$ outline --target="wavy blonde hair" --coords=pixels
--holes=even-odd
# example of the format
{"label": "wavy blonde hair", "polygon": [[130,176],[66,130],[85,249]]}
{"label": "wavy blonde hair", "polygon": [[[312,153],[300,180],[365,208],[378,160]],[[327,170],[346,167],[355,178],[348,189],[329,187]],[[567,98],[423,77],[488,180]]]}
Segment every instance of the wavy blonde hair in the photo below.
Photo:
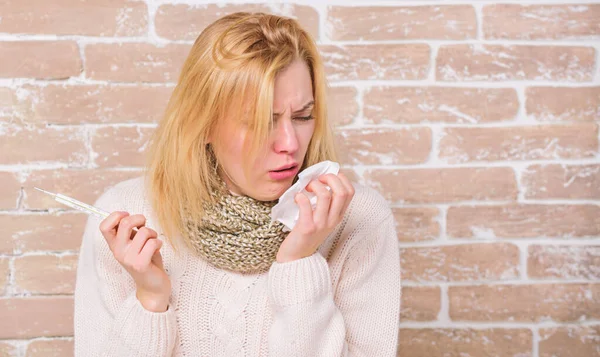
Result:
{"label": "wavy blonde hair", "polygon": [[[183,231],[183,207],[187,207],[193,221],[199,222],[204,213],[202,203],[211,200],[210,191],[218,184],[214,173],[215,157],[207,142],[219,123],[234,111],[246,110],[242,113],[248,120],[250,138],[245,143],[248,156],[240,159],[246,173],[250,169],[248,161],[259,151],[261,144],[266,142],[272,126],[272,114],[275,76],[298,58],[305,62],[309,69],[313,86],[315,129],[305,156],[302,169],[324,160],[337,160],[331,127],[327,118],[326,99],[327,84],[322,61],[314,40],[294,19],[263,13],[238,12],[220,18],[206,28],[195,41],[186,60],[163,117],[153,135],[148,152],[145,179],[153,210],[166,238],[177,250],[175,242],[171,237]],[[189,247],[191,243],[184,239],[184,243]]]}

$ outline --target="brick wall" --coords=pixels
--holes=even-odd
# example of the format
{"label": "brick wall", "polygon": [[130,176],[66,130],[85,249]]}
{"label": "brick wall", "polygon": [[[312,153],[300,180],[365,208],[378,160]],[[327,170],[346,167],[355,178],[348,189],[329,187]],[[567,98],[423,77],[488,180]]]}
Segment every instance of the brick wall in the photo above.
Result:
{"label": "brick wall", "polygon": [[1,356],[71,356],[73,292],[78,248],[86,216],[64,208],[31,188],[38,186],[92,203],[108,185],[139,175],[146,143],[165,105],[190,45],[203,27],[225,13],[241,10],[270,11],[296,17],[319,41],[331,84],[331,115],[338,127],[344,167],[357,181],[379,189],[395,208],[403,270],[403,294],[399,356],[600,356],[600,176],[598,123],[600,119],[600,4],[593,1],[536,3],[479,1],[305,1],[298,5],[248,4],[199,4],[163,1],[4,0],[0,2],[0,343]]}

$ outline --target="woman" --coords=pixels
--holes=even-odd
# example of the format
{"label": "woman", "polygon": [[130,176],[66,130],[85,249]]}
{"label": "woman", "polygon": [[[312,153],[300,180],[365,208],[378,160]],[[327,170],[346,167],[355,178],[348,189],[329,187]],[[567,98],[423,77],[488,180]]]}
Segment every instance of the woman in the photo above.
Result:
{"label": "woman", "polygon": [[95,205],[113,213],[101,222],[91,217],[86,227],[80,252],[75,295],[75,356],[101,356],[396,356],[400,298],[399,256],[392,214],[384,199],[372,189],[353,184],[343,175],[326,174],[311,181],[305,189],[318,197],[314,211],[305,193],[294,197],[301,213],[295,227],[287,233],[281,223],[270,221],[270,210],[281,195],[293,184],[299,171],[318,162],[335,159],[332,136],[326,117],[324,69],[315,44],[295,20],[266,14],[237,13],[224,17],[207,27],[194,43],[163,118],[153,137],[146,176],[118,183],[99,198]]}

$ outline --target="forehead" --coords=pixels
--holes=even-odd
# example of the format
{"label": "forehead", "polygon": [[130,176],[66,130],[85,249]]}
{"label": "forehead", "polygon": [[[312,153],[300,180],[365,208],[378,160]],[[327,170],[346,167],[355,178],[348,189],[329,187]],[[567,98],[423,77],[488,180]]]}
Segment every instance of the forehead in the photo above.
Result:
{"label": "forehead", "polygon": [[276,76],[274,86],[273,110],[278,114],[286,110],[290,110],[294,111],[300,109],[309,101],[313,99],[313,89],[311,76],[307,65],[301,59],[293,62]]}
{"label": "forehead", "polygon": [[[297,60],[281,71],[275,77],[272,108],[269,109],[274,113],[293,112],[301,109],[304,105],[313,100],[313,89],[311,76],[307,65],[302,60]],[[237,95],[233,97],[230,103],[224,108],[223,118],[225,123],[234,124],[248,123],[252,121],[253,110],[256,103],[256,89],[249,87],[242,91],[244,95]]]}

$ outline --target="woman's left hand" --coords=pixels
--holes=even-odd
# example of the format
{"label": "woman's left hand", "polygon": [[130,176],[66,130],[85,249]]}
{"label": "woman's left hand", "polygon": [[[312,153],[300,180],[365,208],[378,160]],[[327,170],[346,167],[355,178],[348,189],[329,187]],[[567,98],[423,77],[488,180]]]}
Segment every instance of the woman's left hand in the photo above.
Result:
{"label": "woman's left hand", "polygon": [[[351,183],[344,174],[340,173],[338,175],[330,174],[323,175],[307,184],[306,190],[317,195],[317,204],[314,212],[307,195],[301,192],[295,195],[295,201],[299,207],[299,218],[294,228],[281,244],[276,257],[277,262],[282,263],[304,258],[313,255],[326,238],[342,220],[355,192]],[[327,190],[326,185],[330,187],[331,191]]]}

